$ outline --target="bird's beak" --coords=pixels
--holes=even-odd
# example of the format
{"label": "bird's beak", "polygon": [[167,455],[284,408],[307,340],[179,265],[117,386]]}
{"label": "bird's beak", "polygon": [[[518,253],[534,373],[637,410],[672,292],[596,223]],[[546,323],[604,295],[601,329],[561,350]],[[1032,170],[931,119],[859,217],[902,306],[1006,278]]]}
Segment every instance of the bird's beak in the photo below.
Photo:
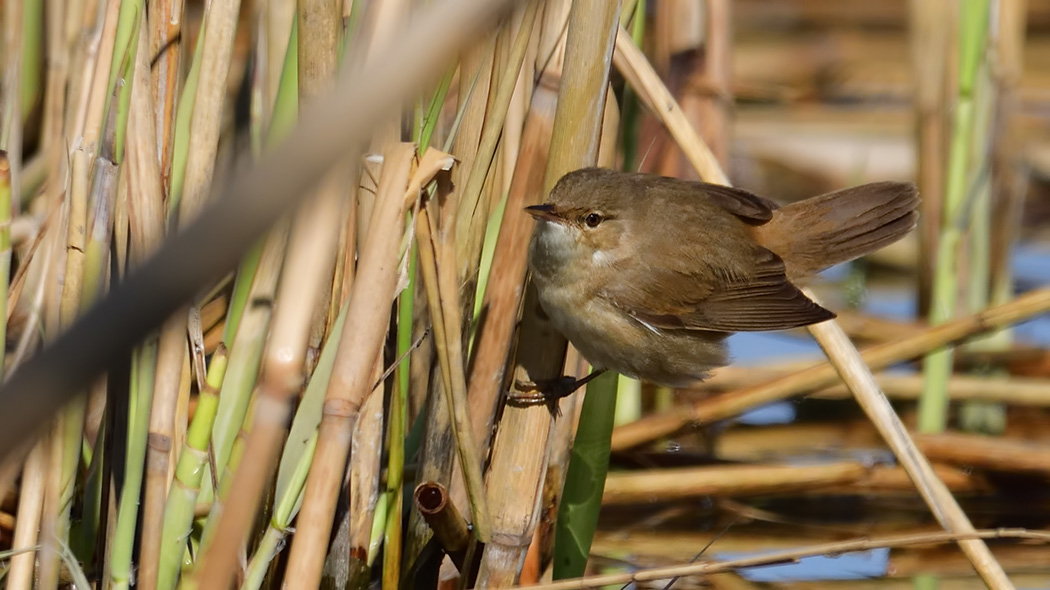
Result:
{"label": "bird's beak", "polygon": [[526,207],[525,211],[536,219],[560,223],[564,221],[562,217],[558,216],[554,211],[554,206],[550,204],[542,204]]}

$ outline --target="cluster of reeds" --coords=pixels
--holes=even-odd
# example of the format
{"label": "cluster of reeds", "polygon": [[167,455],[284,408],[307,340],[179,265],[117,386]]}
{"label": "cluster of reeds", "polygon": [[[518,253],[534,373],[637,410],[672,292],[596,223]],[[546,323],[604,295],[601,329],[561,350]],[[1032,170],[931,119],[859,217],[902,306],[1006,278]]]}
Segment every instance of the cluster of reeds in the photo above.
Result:
{"label": "cluster of reeds", "polygon": [[[17,511],[5,573],[7,588],[112,587],[176,588],[345,587],[424,588],[446,583],[495,587],[585,574],[601,506],[711,494],[730,495],[825,486],[904,486],[909,477],[947,534],[884,540],[885,544],[956,542],[990,586],[1009,588],[1003,569],[950,493],[978,484],[924,458],[976,445],[961,461],[1010,459],[1023,471],[1047,471],[1046,463],[1006,444],[991,450],[967,438],[911,438],[881,392],[917,397],[918,384],[870,373],[930,353],[927,376],[950,369],[949,346],[1050,310],[1045,289],[1012,300],[1009,273],[973,272],[967,315],[953,319],[956,277],[936,273],[930,328],[893,326],[891,337],[859,354],[835,323],[813,328],[832,364],[740,377],[723,371],[712,384],[730,391],[681,405],[662,392],[663,408],[643,416],[639,384],[606,375],[554,406],[507,403],[503,393],[587,369],[542,313],[527,280],[526,252],[533,224],[521,209],[542,200],[562,174],[589,165],[634,169],[654,151],[652,170],[725,184],[729,143],[730,1],[683,7],[671,2],[585,0],[437,1],[418,16],[408,1],[210,0],[196,24],[179,0],[8,0],[4,4],[4,74],[0,171],[0,276],[6,313],[2,392],[0,501],[17,488]],[[838,396],[844,380],[901,464],[879,470],[852,461],[802,471],[789,466],[617,474],[605,479],[610,455],[807,391]],[[931,172],[924,193],[946,184],[944,205],[927,197],[940,251],[936,269],[949,269],[966,220],[989,218],[987,177],[967,178],[989,137],[975,134],[973,100],[989,115],[1007,108],[1016,69],[1020,3],[1003,0],[963,11],[958,91],[947,181]],[[921,57],[939,76],[933,90],[921,84],[923,171],[944,167],[943,51]],[[939,387],[982,401],[999,376],[944,376]],[[743,563],[594,579],[591,585],[716,573]],[[982,58],[994,38],[1007,72],[996,82]],[[650,146],[639,139],[642,111],[668,133]],[[917,2],[912,22],[933,28],[940,16]],[[1040,397],[1011,380],[1004,397]],[[818,548],[827,554],[879,545],[872,543]],[[1005,531],[999,537],[1046,541],[1035,533]],[[976,230],[969,238],[975,250],[990,241]]]}

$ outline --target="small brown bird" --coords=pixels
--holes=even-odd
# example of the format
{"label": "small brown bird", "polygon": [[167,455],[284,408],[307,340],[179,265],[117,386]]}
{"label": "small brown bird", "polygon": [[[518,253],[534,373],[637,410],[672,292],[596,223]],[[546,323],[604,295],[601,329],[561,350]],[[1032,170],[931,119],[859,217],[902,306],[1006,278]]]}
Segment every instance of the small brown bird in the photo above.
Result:
{"label": "small brown bird", "polygon": [[804,295],[795,283],[830,266],[860,257],[898,240],[916,225],[919,198],[914,184],[883,181],[854,187],[782,206],[741,189],[643,174],[590,168],[573,171],[559,180],[546,204],[525,208],[537,221],[529,252],[530,269],[543,309],[555,326],[597,370],[610,370],[661,385],[682,386],[704,378],[708,371],[728,363],[724,339],[732,332],[788,329],[828,320],[836,316]]}

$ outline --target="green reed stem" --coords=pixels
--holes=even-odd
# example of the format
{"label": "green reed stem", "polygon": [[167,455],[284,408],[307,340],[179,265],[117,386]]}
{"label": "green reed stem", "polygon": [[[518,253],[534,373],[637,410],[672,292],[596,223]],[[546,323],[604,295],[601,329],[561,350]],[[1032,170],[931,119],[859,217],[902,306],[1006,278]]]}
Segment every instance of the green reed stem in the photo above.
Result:
{"label": "green reed stem", "polygon": [[[956,105],[954,116],[943,212],[944,221],[938,246],[936,270],[934,274],[932,301],[929,316],[932,325],[944,323],[954,316],[957,303],[957,276],[958,255],[966,225],[965,206],[969,183],[970,155],[975,124],[974,90],[984,50],[989,8],[989,0],[973,0],[960,12],[959,65]],[[941,348],[927,356],[924,363],[925,387],[919,402],[918,430],[925,433],[940,432],[945,428],[947,420],[947,381],[952,371],[953,351],[948,348]]]}

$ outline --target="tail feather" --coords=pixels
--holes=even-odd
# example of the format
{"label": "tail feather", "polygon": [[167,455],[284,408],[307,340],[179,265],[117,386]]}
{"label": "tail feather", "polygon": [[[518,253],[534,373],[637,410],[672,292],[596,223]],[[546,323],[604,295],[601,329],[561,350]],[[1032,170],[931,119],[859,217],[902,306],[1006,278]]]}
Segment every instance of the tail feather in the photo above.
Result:
{"label": "tail feather", "polygon": [[831,266],[866,255],[896,241],[913,229],[918,219],[917,207],[920,201],[915,184],[895,182],[878,182],[841,190],[791,204],[775,211],[769,223],[754,228],[755,236],[760,244],[779,255],[785,262],[789,279],[798,280],[815,274]]}

